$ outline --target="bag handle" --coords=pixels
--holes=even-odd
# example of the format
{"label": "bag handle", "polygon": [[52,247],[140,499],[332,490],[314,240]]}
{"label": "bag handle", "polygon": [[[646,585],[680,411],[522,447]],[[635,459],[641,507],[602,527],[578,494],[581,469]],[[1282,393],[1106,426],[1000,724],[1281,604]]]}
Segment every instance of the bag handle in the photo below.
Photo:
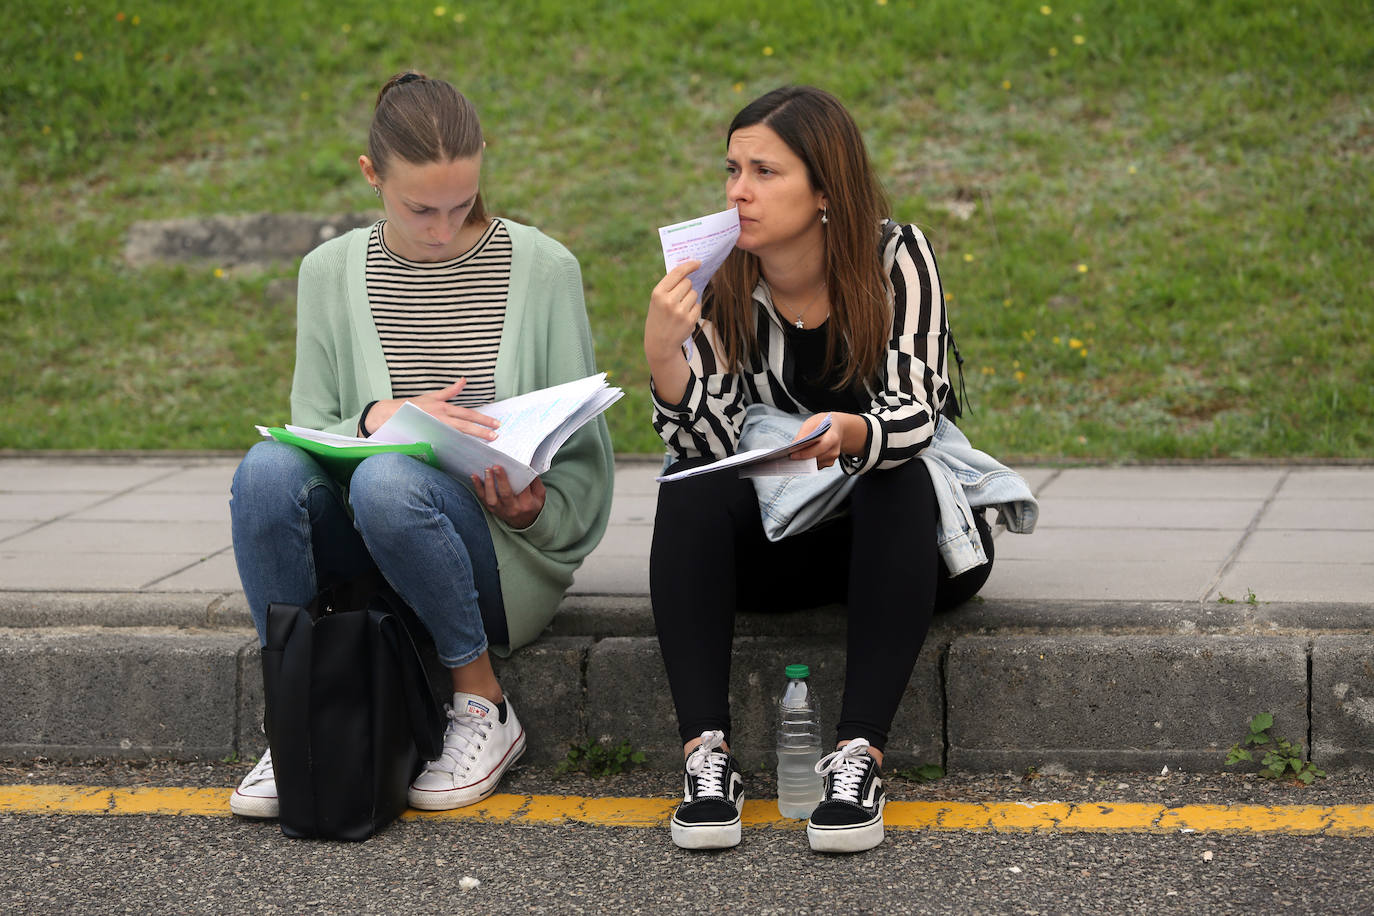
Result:
{"label": "bag handle", "polygon": [[395,659],[401,677],[415,744],[421,756],[427,759],[436,759],[443,751],[444,713],[435,700],[413,639],[401,618],[410,611],[377,569],[374,568],[354,578],[323,589],[310,603],[306,610],[312,621],[336,612],[359,611],[379,603],[388,612],[381,616],[379,631]]}
{"label": "bag handle", "polygon": [[412,638],[396,613],[388,613],[381,617],[379,629],[395,658],[401,676],[415,744],[421,756],[428,761],[437,758],[443,751],[444,714],[435,701],[430,685]]}
{"label": "bag handle", "polygon": [[309,603],[306,609],[313,621],[333,613],[366,609],[373,598],[389,591],[389,587],[376,567],[354,578],[331,585],[321,590]]}

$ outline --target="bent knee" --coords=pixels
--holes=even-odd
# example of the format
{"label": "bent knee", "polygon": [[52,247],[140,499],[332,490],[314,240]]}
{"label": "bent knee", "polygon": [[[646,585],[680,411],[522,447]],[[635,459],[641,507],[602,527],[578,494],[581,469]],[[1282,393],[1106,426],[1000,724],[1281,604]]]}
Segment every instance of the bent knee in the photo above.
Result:
{"label": "bent knee", "polygon": [[355,468],[349,484],[349,500],[355,510],[355,516],[382,519],[386,514],[386,509],[400,505],[421,505],[432,503],[431,490],[423,474],[424,465],[412,457],[396,453],[384,453],[367,457]]}
{"label": "bent knee", "polygon": [[245,495],[251,492],[272,491],[285,491],[295,493],[314,478],[323,476],[324,472],[308,454],[298,447],[273,440],[259,442],[252,446],[236,470],[231,485],[231,495]]}

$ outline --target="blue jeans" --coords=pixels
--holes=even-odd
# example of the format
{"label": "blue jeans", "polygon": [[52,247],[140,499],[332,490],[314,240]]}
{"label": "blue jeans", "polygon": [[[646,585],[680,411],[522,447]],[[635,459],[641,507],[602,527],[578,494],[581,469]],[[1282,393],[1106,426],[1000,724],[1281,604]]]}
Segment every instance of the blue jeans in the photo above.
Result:
{"label": "blue jeans", "polygon": [[443,472],[407,455],[385,454],[370,457],[357,466],[346,492],[309,454],[294,446],[267,440],[252,447],[235,473],[230,504],[233,546],[241,582],[261,642],[265,636],[268,603],[276,602],[304,606],[324,587],[377,568],[431,633],[441,661],[450,668],[474,662],[488,647],[488,633],[498,643],[508,642],[498,566],[483,507],[470,490]]}

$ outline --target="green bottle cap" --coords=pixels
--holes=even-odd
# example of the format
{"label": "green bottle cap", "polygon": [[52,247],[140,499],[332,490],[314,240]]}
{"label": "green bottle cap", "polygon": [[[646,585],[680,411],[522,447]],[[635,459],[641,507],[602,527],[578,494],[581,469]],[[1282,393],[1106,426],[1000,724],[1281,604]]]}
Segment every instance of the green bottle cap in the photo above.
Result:
{"label": "green bottle cap", "polygon": [[785,675],[790,679],[797,679],[809,677],[809,666],[802,664],[791,664],[786,666],[785,671]]}

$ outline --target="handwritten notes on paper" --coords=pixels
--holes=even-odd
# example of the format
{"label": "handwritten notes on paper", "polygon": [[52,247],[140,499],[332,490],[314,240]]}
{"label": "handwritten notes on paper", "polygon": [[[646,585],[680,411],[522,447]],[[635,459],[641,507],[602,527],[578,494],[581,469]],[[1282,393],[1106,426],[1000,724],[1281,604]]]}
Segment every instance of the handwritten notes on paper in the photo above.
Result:
{"label": "handwritten notes on paper", "polygon": [[703,293],[707,283],[733,248],[740,232],[739,217],[736,209],[731,209],[659,228],[666,270],[670,270],[685,261],[695,259],[702,263],[688,277],[699,296]]}
{"label": "handwritten notes on paper", "polygon": [[[687,260],[698,260],[701,265],[688,276],[698,296],[703,295],[707,283],[733,248],[740,233],[738,210],[731,209],[658,228],[666,270],[670,270]],[[684,344],[688,359],[692,358],[692,345],[690,335]]]}

